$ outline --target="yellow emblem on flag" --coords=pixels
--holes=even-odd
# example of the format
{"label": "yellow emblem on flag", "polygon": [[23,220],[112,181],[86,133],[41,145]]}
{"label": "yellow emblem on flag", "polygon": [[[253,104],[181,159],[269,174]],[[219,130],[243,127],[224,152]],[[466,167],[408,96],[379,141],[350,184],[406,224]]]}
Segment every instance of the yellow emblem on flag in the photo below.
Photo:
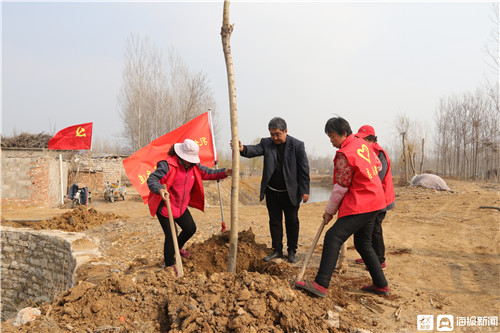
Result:
{"label": "yellow emblem on flag", "polygon": [[85,129],[81,127],[78,127],[76,131],[76,136],[79,137],[86,137]]}

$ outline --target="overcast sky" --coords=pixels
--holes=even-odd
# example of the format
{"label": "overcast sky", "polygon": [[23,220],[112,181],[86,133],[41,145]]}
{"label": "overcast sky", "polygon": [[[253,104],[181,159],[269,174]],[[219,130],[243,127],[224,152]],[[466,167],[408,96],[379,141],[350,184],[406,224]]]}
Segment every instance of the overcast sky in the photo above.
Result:
{"label": "overcast sky", "polygon": [[[336,114],[346,118],[355,132],[364,124],[374,125],[380,143],[389,145],[395,137],[394,118],[401,113],[426,124],[430,130],[440,98],[475,90],[485,82],[499,80],[490,71],[484,48],[493,27],[491,2],[350,2],[233,2],[230,8],[230,21],[235,24],[231,45],[236,80],[239,134],[243,144],[268,135],[267,124],[272,117],[281,116],[287,121],[289,134],[304,141],[309,154],[333,157],[334,150],[324,132],[325,121]],[[226,71],[220,33],[222,23],[223,1],[211,2],[155,2],[145,3],[123,2],[28,2],[2,2],[2,135],[57,131],[68,126],[88,122],[94,122],[94,139],[114,141],[123,131],[117,103],[122,80],[125,41],[131,32],[145,36],[167,56],[168,48],[173,48],[193,72],[205,72],[214,90],[222,127],[219,148],[228,149],[230,137],[229,103]]]}

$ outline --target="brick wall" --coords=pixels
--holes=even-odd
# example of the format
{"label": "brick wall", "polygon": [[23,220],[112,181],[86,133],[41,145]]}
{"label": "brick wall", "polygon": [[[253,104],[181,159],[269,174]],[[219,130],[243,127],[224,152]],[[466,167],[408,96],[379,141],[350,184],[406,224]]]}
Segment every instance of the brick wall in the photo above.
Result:
{"label": "brick wall", "polygon": [[[46,149],[15,149],[1,148],[2,155],[0,167],[1,175],[1,204],[24,206],[57,207],[61,204],[61,182],[59,154],[63,156],[63,191],[62,196],[66,197],[69,187],[75,183],[83,183],[96,196],[102,195],[104,186],[106,182],[110,183],[128,181],[122,165],[123,157],[119,156],[91,157],[89,153],[81,154],[75,151],[50,151]],[[89,175],[89,164],[91,171]],[[74,161],[78,160],[78,164]]]}
{"label": "brick wall", "polygon": [[[113,183],[118,182],[122,183],[123,178],[127,179],[126,175],[124,171],[122,161],[123,161],[122,157],[114,156],[109,157],[92,157],[90,164],[91,168],[91,171],[89,184],[91,184],[96,194],[102,194],[106,182]],[[80,170],[85,170],[79,172],[79,179],[89,179],[88,173],[89,167],[89,156],[82,156],[80,160]]]}
{"label": "brick wall", "polygon": [[71,171],[68,176],[68,183],[70,186],[75,183],[80,184],[80,187],[86,186],[92,193],[94,195],[102,194],[104,181],[103,178],[104,175],[102,171],[93,171],[89,173],[88,171],[84,171],[76,173],[75,171]]}
{"label": "brick wall", "polygon": [[[54,207],[61,204],[61,186],[60,163],[57,157],[42,154],[37,156],[11,157],[2,152],[1,165],[1,200],[2,204],[10,204],[28,206]],[[63,195],[66,194],[68,167],[68,162],[63,162]]]}

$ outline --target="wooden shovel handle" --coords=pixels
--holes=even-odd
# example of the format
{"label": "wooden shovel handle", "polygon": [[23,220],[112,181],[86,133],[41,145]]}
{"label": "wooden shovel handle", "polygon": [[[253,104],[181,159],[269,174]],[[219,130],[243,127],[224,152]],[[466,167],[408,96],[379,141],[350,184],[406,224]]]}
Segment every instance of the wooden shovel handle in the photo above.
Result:
{"label": "wooden shovel handle", "polygon": [[175,256],[175,263],[177,271],[177,276],[179,277],[183,277],[184,273],[183,271],[182,262],[179,250],[176,231],[172,213],[169,197],[169,194],[167,190],[167,192],[165,202],[166,202],[169,218],[171,233],[174,246]]}
{"label": "wooden shovel handle", "polygon": [[297,281],[301,281],[305,272],[305,270],[316,246],[319,239],[326,223],[325,219],[324,218],[321,224],[313,241],[310,249],[305,259],[302,267],[297,277]]}

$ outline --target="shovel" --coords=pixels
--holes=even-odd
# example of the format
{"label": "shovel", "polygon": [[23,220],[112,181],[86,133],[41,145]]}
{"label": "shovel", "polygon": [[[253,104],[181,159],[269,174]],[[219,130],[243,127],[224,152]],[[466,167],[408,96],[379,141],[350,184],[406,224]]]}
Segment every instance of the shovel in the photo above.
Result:
{"label": "shovel", "polygon": [[167,190],[165,201],[167,206],[170,225],[175,254],[175,263],[178,277],[183,277],[184,274],[182,264],[181,258],[178,246],[177,235],[172,213],[169,197],[169,194]]}
{"label": "shovel", "polygon": [[309,261],[312,256],[314,250],[320,237],[325,225],[328,223],[326,222],[324,218],[312,243],[311,247],[304,261],[304,263],[297,277],[297,281],[302,281],[302,279]]}

